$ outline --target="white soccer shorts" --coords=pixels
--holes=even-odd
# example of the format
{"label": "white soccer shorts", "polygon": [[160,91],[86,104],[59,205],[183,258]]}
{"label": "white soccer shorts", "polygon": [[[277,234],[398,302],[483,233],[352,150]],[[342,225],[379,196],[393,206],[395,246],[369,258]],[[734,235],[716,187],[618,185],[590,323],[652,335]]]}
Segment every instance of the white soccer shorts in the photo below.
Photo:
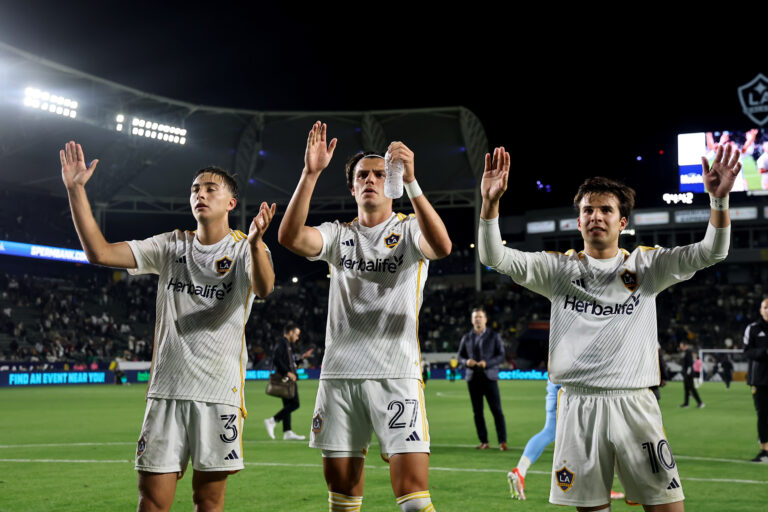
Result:
{"label": "white soccer shorts", "polygon": [[382,454],[388,456],[400,453],[430,453],[429,431],[425,408],[422,384],[418,379],[321,379],[315,404],[310,437],[310,447],[333,451],[366,453],[374,431],[379,440]]}
{"label": "white soccer shorts", "polygon": [[565,385],[559,393],[555,448],[550,496],[551,504],[591,507],[609,503],[615,468],[629,500],[646,505],[655,505],[676,502],[684,499],[676,463],[665,435],[658,403],[650,390],[609,390],[583,389]]}
{"label": "white soccer shorts", "polygon": [[195,471],[236,471],[244,468],[242,442],[242,414],[238,407],[222,404],[206,403],[187,400],[161,399],[148,399],[142,428],[137,447],[135,466],[135,470],[157,473],[184,472],[190,458]]}

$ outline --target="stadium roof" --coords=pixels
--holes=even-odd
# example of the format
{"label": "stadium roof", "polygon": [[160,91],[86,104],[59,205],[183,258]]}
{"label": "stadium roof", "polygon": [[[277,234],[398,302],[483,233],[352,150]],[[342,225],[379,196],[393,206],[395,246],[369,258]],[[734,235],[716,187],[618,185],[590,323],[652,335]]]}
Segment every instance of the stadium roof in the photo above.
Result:
{"label": "stadium roof", "polygon": [[[343,173],[345,159],[363,148],[384,151],[391,140],[404,140],[416,153],[417,176],[436,207],[466,207],[474,205],[477,181],[488,144],[484,128],[473,112],[461,107],[391,110],[314,112],[306,111],[260,111],[193,104],[152,94],[121,85],[36,56],[0,42],[0,88],[7,93],[0,99],[0,149],[1,181],[14,186],[42,190],[54,195],[63,195],[57,152],[69,139],[82,143],[87,159],[99,158],[100,163],[88,187],[91,200],[109,211],[147,211],[188,214],[188,188],[194,170],[214,164],[236,172],[241,178],[241,203],[251,212],[262,200],[287,205],[301,172],[307,132],[317,118],[329,124],[329,136],[340,138],[335,157],[319,183],[313,201],[315,212],[357,211],[354,200],[347,192]],[[77,113],[75,119],[25,104],[25,89],[34,88],[77,102]],[[185,144],[165,142],[145,135],[131,134],[134,118],[176,128],[186,130]],[[117,131],[117,115],[125,115],[121,131]]]}

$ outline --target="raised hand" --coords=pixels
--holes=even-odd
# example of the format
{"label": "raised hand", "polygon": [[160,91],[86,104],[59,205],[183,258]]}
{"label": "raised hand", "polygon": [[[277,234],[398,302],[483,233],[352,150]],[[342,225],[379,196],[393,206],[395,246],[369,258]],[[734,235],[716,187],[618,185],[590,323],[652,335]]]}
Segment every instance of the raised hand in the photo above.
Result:
{"label": "raised hand", "polygon": [[742,166],[740,159],[740,151],[734,150],[729,143],[725,147],[722,145],[718,146],[714,159],[711,166],[706,157],[702,157],[703,178],[705,189],[715,197],[721,198],[727,196],[733,187],[736,178],[741,170]]}
{"label": "raised hand", "polygon": [[326,133],[327,127],[325,123],[317,122],[313,126],[308,135],[307,144],[305,155],[305,170],[311,174],[318,174],[327,167],[333,155],[337,142],[336,138],[332,139],[328,145],[326,143]]}
{"label": "raised hand", "polygon": [[504,147],[499,147],[494,149],[493,157],[487,153],[485,157],[485,167],[481,184],[481,195],[484,201],[488,201],[497,202],[506,191],[510,167],[510,154],[504,150]]}
{"label": "raised hand", "polygon": [[73,140],[66,144],[64,149],[60,150],[60,158],[62,166],[62,179],[65,185],[68,189],[77,185],[84,186],[92,175],[99,161],[96,159],[91,162],[90,166],[86,166],[83,150],[80,144],[76,144]]}
{"label": "raised hand", "polygon": [[397,141],[391,143],[388,149],[392,161],[397,160],[402,160],[404,164],[404,169],[403,180],[406,184],[412,182],[415,178],[414,154],[404,143]]}
{"label": "raised hand", "polygon": [[261,240],[271,221],[276,211],[276,204],[274,203],[269,207],[266,202],[261,202],[260,209],[256,217],[254,217],[250,226],[248,237],[248,241],[251,245],[256,244]]}

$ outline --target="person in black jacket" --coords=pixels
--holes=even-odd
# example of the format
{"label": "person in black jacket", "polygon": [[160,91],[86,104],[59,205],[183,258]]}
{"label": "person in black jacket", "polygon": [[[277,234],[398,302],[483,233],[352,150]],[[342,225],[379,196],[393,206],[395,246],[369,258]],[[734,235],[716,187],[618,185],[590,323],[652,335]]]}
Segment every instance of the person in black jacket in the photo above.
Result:
{"label": "person in black jacket", "polygon": [[700,398],[694,384],[694,379],[693,364],[694,360],[691,348],[686,342],[680,342],[680,350],[684,352],[682,367],[683,380],[685,393],[684,403],[680,407],[685,408],[689,407],[689,398],[692,394],[697,403],[697,407],[702,409],[705,405]]}
{"label": "person in black jacket", "polygon": [[[276,373],[287,377],[293,381],[297,382],[297,369],[293,354],[292,347],[299,339],[301,330],[295,323],[289,322],[284,328],[282,338],[274,345],[273,362]],[[294,433],[291,427],[291,413],[299,408],[298,387],[295,396],[290,399],[282,398],[283,408],[273,416],[264,420],[265,426],[270,438],[275,439],[274,430],[278,422],[283,422],[283,440],[304,440],[305,436]]]}
{"label": "person in black jacket", "polygon": [[484,308],[478,307],[473,309],[471,317],[473,329],[463,336],[461,340],[458,353],[460,362],[466,366],[466,377],[470,394],[474,416],[474,420],[480,443],[476,449],[489,449],[488,437],[483,410],[483,401],[485,397],[493,414],[500,450],[507,451],[505,419],[502,410],[498,382],[499,365],[504,361],[505,355],[503,343],[499,334],[486,328],[487,318]]}
{"label": "person in black jacket", "polygon": [[751,387],[758,418],[758,434],[760,446],[760,452],[750,461],[761,463],[768,463],[768,297],[762,301],[760,308],[761,319],[748,325],[745,331],[743,343],[744,347],[744,353],[748,360],[747,382]]}

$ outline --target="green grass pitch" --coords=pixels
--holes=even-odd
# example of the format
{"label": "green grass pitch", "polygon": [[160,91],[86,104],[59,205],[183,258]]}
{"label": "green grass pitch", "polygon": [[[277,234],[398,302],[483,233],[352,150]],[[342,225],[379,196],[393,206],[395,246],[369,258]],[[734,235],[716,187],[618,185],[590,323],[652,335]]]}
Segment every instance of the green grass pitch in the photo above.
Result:
{"label": "green grass pitch", "polygon": [[[0,390],[0,511],[40,511],[135,510],[137,491],[132,461],[144,408],[144,386],[74,386]],[[526,480],[527,502],[510,499],[505,474],[517,461],[528,438],[543,426],[545,382],[501,382],[501,392],[511,448],[506,454],[495,449],[482,452],[473,449],[477,443],[466,384],[462,382],[430,381],[426,389],[427,409],[431,427],[432,445],[430,488],[437,511],[519,511],[570,510],[547,504],[552,456],[551,445],[531,469]],[[745,462],[757,453],[755,414],[748,386],[735,382],[729,391],[720,383],[707,383],[699,390],[708,407],[681,409],[682,384],[672,383],[662,390],[661,406],[667,433],[679,467],[688,511],[760,511],[768,509],[768,466]],[[301,442],[271,441],[267,437],[262,420],[278,411],[280,401],[264,395],[264,382],[248,382],[246,392],[249,414],[244,429],[245,470],[229,479],[225,510],[234,511],[327,511],[327,492],[322,474],[320,453]],[[379,457],[375,438],[367,461],[364,511],[397,511],[388,476],[388,467]],[[301,407],[294,415],[294,430],[307,435],[318,381],[300,382]],[[188,473],[179,483],[173,510],[192,511],[191,477]],[[614,501],[613,510],[642,510]],[[493,441],[493,421],[486,407],[486,416]]]}

